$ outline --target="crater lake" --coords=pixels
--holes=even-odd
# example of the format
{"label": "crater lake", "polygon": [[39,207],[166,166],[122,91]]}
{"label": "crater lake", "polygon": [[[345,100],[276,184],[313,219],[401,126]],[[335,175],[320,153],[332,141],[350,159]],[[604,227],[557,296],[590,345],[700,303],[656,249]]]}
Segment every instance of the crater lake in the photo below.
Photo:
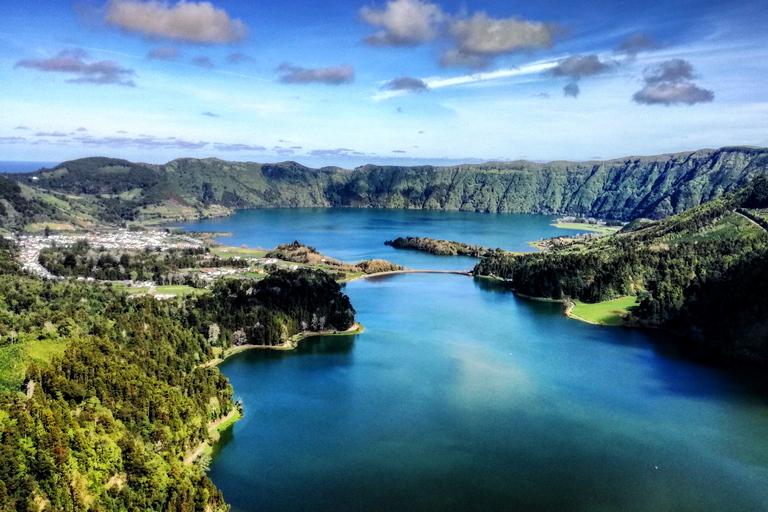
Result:
{"label": "crater lake", "polygon": [[[235,511],[363,511],[367,510],[716,511],[768,510],[768,400],[758,375],[702,365],[679,356],[673,342],[662,335],[635,330],[589,325],[564,317],[561,304],[524,300],[492,281],[454,275],[406,274],[355,281],[344,287],[366,332],[357,336],[308,338],[292,353],[253,349],[233,356],[219,365],[244,403],[244,415],[215,446],[209,475]],[[234,232],[235,236],[220,239],[225,244],[270,247],[297,239],[330,256],[349,261],[378,257],[414,268],[470,269],[476,260],[396,250],[382,243],[398,236],[434,237],[511,250],[527,250],[526,241],[569,233],[550,226],[553,217],[397,210],[297,209],[240,211],[233,217],[184,224],[187,229]]]}

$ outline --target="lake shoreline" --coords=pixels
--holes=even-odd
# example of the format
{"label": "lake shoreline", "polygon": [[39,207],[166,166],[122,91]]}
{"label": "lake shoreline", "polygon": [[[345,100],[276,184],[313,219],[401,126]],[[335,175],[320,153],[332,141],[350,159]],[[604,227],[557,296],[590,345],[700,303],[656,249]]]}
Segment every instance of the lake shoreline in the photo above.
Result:
{"label": "lake shoreline", "polygon": [[[563,307],[563,314],[568,318],[592,325],[616,327],[633,327],[625,323],[620,325],[614,325],[595,322],[576,315],[573,311],[576,307],[576,304],[570,299],[557,299],[542,297],[531,296],[518,291],[513,287],[509,286],[509,287],[515,296],[523,299],[535,302],[562,303]],[[504,283],[508,283],[504,279],[494,276],[476,275],[475,278],[482,279],[487,279]]]}
{"label": "lake shoreline", "polygon": [[264,350],[287,351],[295,350],[300,342],[311,337],[324,336],[346,336],[355,335],[363,333],[365,329],[362,324],[355,322],[352,327],[345,331],[332,330],[316,332],[307,331],[294,335],[286,342],[280,345],[265,345],[245,344],[232,347],[223,352],[221,356],[199,365],[199,367],[217,366],[230,357],[248,350],[259,349]]}

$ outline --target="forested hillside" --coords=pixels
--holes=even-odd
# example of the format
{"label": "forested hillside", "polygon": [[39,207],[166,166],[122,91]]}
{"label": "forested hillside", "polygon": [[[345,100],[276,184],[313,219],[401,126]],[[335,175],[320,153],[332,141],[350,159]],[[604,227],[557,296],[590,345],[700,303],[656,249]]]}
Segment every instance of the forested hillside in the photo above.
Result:
{"label": "forested hillside", "polygon": [[15,228],[19,228],[26,224],[35,222],[45,219],[53,219],[57,218],[57,212],[54,207],[37,199],[25,196],[20,185],[15,181],[0,174],[0,226],[6,229]]}
{"label": "forested hillside", "polygon": [[761,176],[746,187],[675,216],[609,237],[572,243],[547,252],[522,255],[494,253],[482,260],[475,268],[476,274],[494,276],[504,279],[522,293],[538,297],[578,299],[587,302],[596,302],[628,295],[637,295],[641,302],[634,315],[641,323],[664,326],[685,334],[690,340],[731,356],[768,363],[768,299],[762,291],[768,270],[768,235],[765,228],[740,213],[747,206],[760,209],[768,207],[768,177]]}
{"label": "forested hillside", "polygon": [[197,464],[185,464],[182,459],[209,437],[208,423],[229,413],[234,408],[231,386],[217,368],[201,364],[214,358],[215,349],[239,342],[274,344],[303,329],[347,329],[354,321],[354,311],[336,283],[323,273],[313,271],[279,272],[258,282],[234,281],[220,283],[210,293],[184,300],[158,301],[151,298],[130,298],[109,284],[68,281],[54,282],[23,274],[14,258],[15,246],[0,238],[0,447],[0,510],[37,511],[117,511],[134,510],[211,512],[228,510],[222,496]]}
{"label": "forested hillside", "polygon": [[335,167],[312,169],[293,162],[270,164],[231,162],[215,159],[178,159],[163,165],[136,164],[117,159],[89,158],[63,163],[55,168],[10,177],[46,189],[95,196],[101,217],[112,221],[191,217],[227,214],[231,209],[257,207],[337,206],[358,207],[436,209],[486,212],[567,214],[627,220],[642,217],[657,219],[678,213],[745,185],[750,178],[768,171],[768,150],[763,148],[730,147],[718,149],[643,157],[630,157],[606,161],[533,163],[524,161],[438,167],[363,166],[351,171]]}

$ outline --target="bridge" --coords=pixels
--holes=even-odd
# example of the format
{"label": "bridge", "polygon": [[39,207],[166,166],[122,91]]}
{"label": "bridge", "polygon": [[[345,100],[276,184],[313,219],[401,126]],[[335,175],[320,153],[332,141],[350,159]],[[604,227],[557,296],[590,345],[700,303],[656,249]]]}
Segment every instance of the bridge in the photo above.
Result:
{"label": "bridge", "polygon": [[418,273],[425,274],[446,274],[461,275],[469,277],[473,275],[472,271],[450,270],[402,270],[398,271],[390,271],[364,275],[359,277],[359,279],[366,279],[401,274],[414,274]]}

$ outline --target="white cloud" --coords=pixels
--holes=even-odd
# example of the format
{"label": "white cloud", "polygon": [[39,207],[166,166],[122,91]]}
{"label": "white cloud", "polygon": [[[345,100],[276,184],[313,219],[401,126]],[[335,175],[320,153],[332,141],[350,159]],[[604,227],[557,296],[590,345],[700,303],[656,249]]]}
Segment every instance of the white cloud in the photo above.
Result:
{"label": "white cloud", "polygon": [[445,21],[446,16],[438,5],[420,0],[390,0],[383,11],[368,7],[363,7],[359,12],[360,18],[365,22],[374,27],[381,27],[381,30],[369,36],[365,40],[367,44],[375,46],[415,46],[436,39],[440,34],[440,25]]}
{"label": "white cloud", "polygon": [[277,69],[281,73],[280,82],[288,84],[296,84],[323,83],[333,85],[339,85],[353,82],[355,74],[353,67],[348,65],[333,66],[325,68],[308,69],[292,65],[287,63],[283,63]]}
{"label": "white cloud", "polygon": [[642,104],[658,104],[669,105],[677,103],[693,104],[713,101],[715,95],[712,91],[701,88],[691,83],[682,82],[684,83],[666,83],[648,84],[642,89],[633,95],[633,100]]}
{"label": "white cloud", "polygon": [[530,50],[551,48],[553,44],[553,36],[557,28],[554,24],[530,21],[515,17],[502,19],[490,18],[485,12],[477,12],[470,18],[457,20],[451,23],[450,32],[457,40],[457,48],[460,52],[471,55],[493,56],[511,53],[522,50]]}
{"label": "white cloud", "polygon": [[108,6],[105,22],[130,33],[136,33],[148,38],[157,38],[194,43],[211,44],[225,44],[244,40],[247,36],[247,27],[242,21],[231,19],[227,12],[220,8],[216,8],[209,2],[190,2],[182,0],[173,5],[159,0],[142,1],[138,0],[112,0]]}

